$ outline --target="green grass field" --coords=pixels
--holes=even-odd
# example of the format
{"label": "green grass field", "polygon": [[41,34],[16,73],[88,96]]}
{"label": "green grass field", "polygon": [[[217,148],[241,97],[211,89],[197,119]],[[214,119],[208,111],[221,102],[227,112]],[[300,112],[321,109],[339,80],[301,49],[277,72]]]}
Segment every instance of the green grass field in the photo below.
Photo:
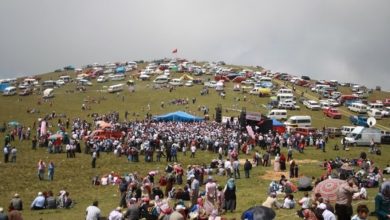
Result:
{"label": "green grass field", "polygon": [[[17,162],[13,164],[0,162],[0,206],[7,207],[14,193],[19,193],[24,202],[25,209],[22,214],[27,219],[41,219],[45,220],[58,219],[83,219],[86,207],[96,199],[100,201],[100,207],[105,217],[118,205],[119,199],[116,186],[91,186],[92,176],[106,174],[112,171],[122,174],[136,171],[144,176],[148,171],[157,169],[163,172],[166,162],[156,163],[128,163],[125,157],[117,158],[110,154],[103,153],[97,161],[97,169],[91,169],[91,155],[79,154],[73,159],[67,159],[65,154],[48,154],[45,148],[39,148],[33,152],[30,141],[16,141],[11,144],[17,147],[18,151]],[[100,91],[118,82],[108,82],[100,84],[93,80],[93,86],[87,87],[87,91],[70,93],[65,91],[75,89],[75,84],[69,84],[55,90],[55,97],[48,102],[37,105],[42,96],[36,94],[25,97],[14,96],[10,97],[0,97],[0,123],[16,120],[26,126],[32,127],[33,123],[39,118],[54,111],[58,114],[62,113],[71,119],[78,117],[85,118],[92,113],[106,113],[112,111],[118,111],[122,121],[124,117],[124,112],[129,111],[131,120],[144,118],[148,103],[151,107],[151,115],[160,114],[178,110],[183,110],[200,116],[203,114],[198,110],[199,106],[208,106],[211,118],[215,113],[214,109],[219,104],[223,105],[223,116],[238,116],[239,112],[226,109],[240,109],[244,107],[249,111],[267,113],[265,106],[270,98],[261,98],[233,91],[231,82],[226,85],[226,98],[222,99],[215,91],[210,90],[210,94],[206,96],[200,96],[201,85],[195,85],[191,87],[181,87],[171,92],[167,89],[152,89],[152,81],[136,81],[136,90],[133,94],[125,90],[118,94],[111,94]],[[228,218],[239,218],[242,212],[251,206],[260,204],[265,200],[267,188],[271,181],[260,178],[264,173],[272,168],[255,167],[252,171],[250,179],[237,179],[238,197],[236,213],[226,214]],[[63,189],[69,190],[71,198],[77,203],[71,210],[60,209],[54,210],[30,211],[28,207],[38,192],[50,190],[57,192]],[[335,143],[340,143],[340,138],[329,140],[326,154],[313,148],[307,149],[304,154],[293,153],[297,160],[308,159],[320,161],[337,157],[357,158],[362,150],[368,152],[368,148],[362,147],[355,148],[349,151],[336,151],[330,150]],[[289,111],[289,115],[311,114],[313,118],[313,127],[350,125],[345,116],[340,120],[325,118],[321,112],[312,112],[302,107],[300,111]],[[36,166],[39,159],[43,159],[47,164],[51,159],[57,165],[53,181],[39,181],[36,172]],[[183,165],[209,163],[216,155],[206,152],[199,152],[194,160],[179,154],[179,162]],[[319,176],[324,172],[319,166],[320,162],[301,164],[300,169],[300,175]],[[382,146],[382,156],[370,155],[368,157],[381,167],[389,163],[389,146]],[[277,219],[283,219],[287,218],[296,219],[295,210],[277,210]],[[192,99],[194,96],[197,100],[195,104],[183,105],[169,105],[169,101],[173,99]],[[373,199],[378,189],[369,189],[369,200],[363,201],[373,210]],[[380,92],[375,92],[370,99],[376,99],[390,97],[388,93]],[[50,73],[42,75],[42,79],[58,79],[59,75],[65,73]],[[389,127],[390,119],[384,119],[378,122],[381,126]],[[225,185],[226,177],[214,176],[220,184]],[[56,121],[50,121],[51,125],[50,131],[57,132]],[[81,111],[81,106],[84,102],[92,109],[85,111]],[[27,109],[38,109],[40,113],[27,113]],[[297,193],[294,198],[299,199],[303,194]],[[0,133],[0,138],[4,140],[4,133]],[[165,108],[159,107],[163,100]],[[69,72],[73,79],[76,73]],[[251,156],[240,155],[240,158],[246,158]],[[247,102],[243,101],[243,96],[247,96]],[[206,75],[205,80],[213,77]],[[303,88],[298,88],[299,93]],[[238,96],[241,101],[236,101]],[[172,78],[180,74],[175,74]]]}

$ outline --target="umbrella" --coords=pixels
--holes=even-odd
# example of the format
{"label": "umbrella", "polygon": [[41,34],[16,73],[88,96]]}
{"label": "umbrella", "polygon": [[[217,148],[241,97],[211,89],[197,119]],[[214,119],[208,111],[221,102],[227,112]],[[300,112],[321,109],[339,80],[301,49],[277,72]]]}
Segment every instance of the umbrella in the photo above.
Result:
{"label": "umbrella", "polygon": [[341,184],[346,183],[346,181],[339,179],[328,179],[321,182],[315,187],[314,191],[313,196],[317,193],[320,193],[322,197],[327,199],[331,202],[335,202],[337,198],[337,193],[338,189]]}
{"label": "umbrella", "polygon": [[50,136],[49,137],[50,140],[55,140],[60,139],[64,138],[62,137],[64,136],[58,133],[57,133],[55,134],[54,134]]}
{"label": "umbrella", "polygon": [[275,218],[276,214],[273,210],[267,207],[261,206],[256,206],[249,208],[249,209],[242,213],[241,218],[242,220],[246,219],[251,220],[271,220]]}
{"label": "umbrella", "polygon": [[11,121],[7,123],[9,124],[7,125],[17,127],[21,124],[19,122],[15,121]]}
{"label": "umbrella", "polygon": [[304,189],[310,190],[312,189],[311,184],[311,179],[309,177],[305,176],[301,177],[298,180],[298,189],[301,190],[306,190]]}

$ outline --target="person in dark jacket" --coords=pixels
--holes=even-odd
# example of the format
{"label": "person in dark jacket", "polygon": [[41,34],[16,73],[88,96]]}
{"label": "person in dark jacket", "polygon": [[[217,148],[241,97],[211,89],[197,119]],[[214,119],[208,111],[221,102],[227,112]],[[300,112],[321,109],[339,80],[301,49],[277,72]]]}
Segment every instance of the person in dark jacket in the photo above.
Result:
{"label": "person in dark jacket", "polygon": [[235,182],[233,178],[230,178],[227,182],[226,187],[225,185],[224,191],[225,203],[224,208],[227,212],[229,209],[232,213],[236,208],[236,187]]}
{"label": "person in dark jacket", "polygon": [[252,169],[252,165],[250,161],[247,159],[246,160],[244,164],[244,167],[245,177],[248,178],[250,177],[250,170]]}

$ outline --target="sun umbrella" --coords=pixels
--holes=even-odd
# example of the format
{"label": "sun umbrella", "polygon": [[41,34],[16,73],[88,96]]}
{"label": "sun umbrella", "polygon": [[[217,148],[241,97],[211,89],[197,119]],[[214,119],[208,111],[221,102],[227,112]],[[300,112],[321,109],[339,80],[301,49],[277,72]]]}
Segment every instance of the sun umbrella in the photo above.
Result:
{"label": "sun umbrella", "polygon": [[321,182],[315,187],[314,191],[313,196],[317,193],[320,193],[322,197],[327,199],[331,202],[335,202],[337,198],[337,192],[338,188],[341,184],[346,183],[346,181],[339,179],[328,179]]}
{"label": "sun umbrella", "polygon": [[242,213],[241,218],[242,220],[246,219],[251,220],[271,220],[275,218],[276,214],[273,210],[267,207],[261,206],[256,206],[249,208],[249,209]]}
{"label": "sun umbrella", "polygon": [[50,136],[49,137],[50,140],[55,140],[60,139],[64,138],[62,137],[64,136],[58,133],[57,133],[55,134],[54,134]]}
{"label": "sun umbrella", "polygon": [[7,123],[9,124],[7,125],[17,127],[21,124],[19,122],[15,121],[11,121]]}

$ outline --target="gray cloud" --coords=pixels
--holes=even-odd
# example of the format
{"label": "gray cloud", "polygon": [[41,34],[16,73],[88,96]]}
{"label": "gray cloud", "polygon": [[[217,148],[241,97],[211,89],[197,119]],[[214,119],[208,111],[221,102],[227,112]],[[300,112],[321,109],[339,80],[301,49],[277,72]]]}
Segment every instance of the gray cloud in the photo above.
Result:
{"label": "gray cloud", "polygon": [[95,62],[101,62],[170,57],[172,48],[179,48],[178,56],[191,59],[215,61],[222,60],[235,64],[252,65],[261,65],[272,70],[292,73],[298,75],[304,74],[321,79],[334,79],[364,83],[371,87],[377,85],[389,89],[386,79],[390,68],[390,46],[387,42],[390,37],[390,15],[387,11],[390,6],[390,1],[385,0],[367,1],[362,0],[326,1],[299,0],[295,1],[272,1],[250,0],[245,1],[223,0],[200,0],[194,1],[172,0],[127,1],[87,0],[82,1],[40,0],[36,1],[20,0],[5,0],[0,2],[0,77],[10,77],[16,75],[27,75],[50,71],[68,64],[79,65]]}

